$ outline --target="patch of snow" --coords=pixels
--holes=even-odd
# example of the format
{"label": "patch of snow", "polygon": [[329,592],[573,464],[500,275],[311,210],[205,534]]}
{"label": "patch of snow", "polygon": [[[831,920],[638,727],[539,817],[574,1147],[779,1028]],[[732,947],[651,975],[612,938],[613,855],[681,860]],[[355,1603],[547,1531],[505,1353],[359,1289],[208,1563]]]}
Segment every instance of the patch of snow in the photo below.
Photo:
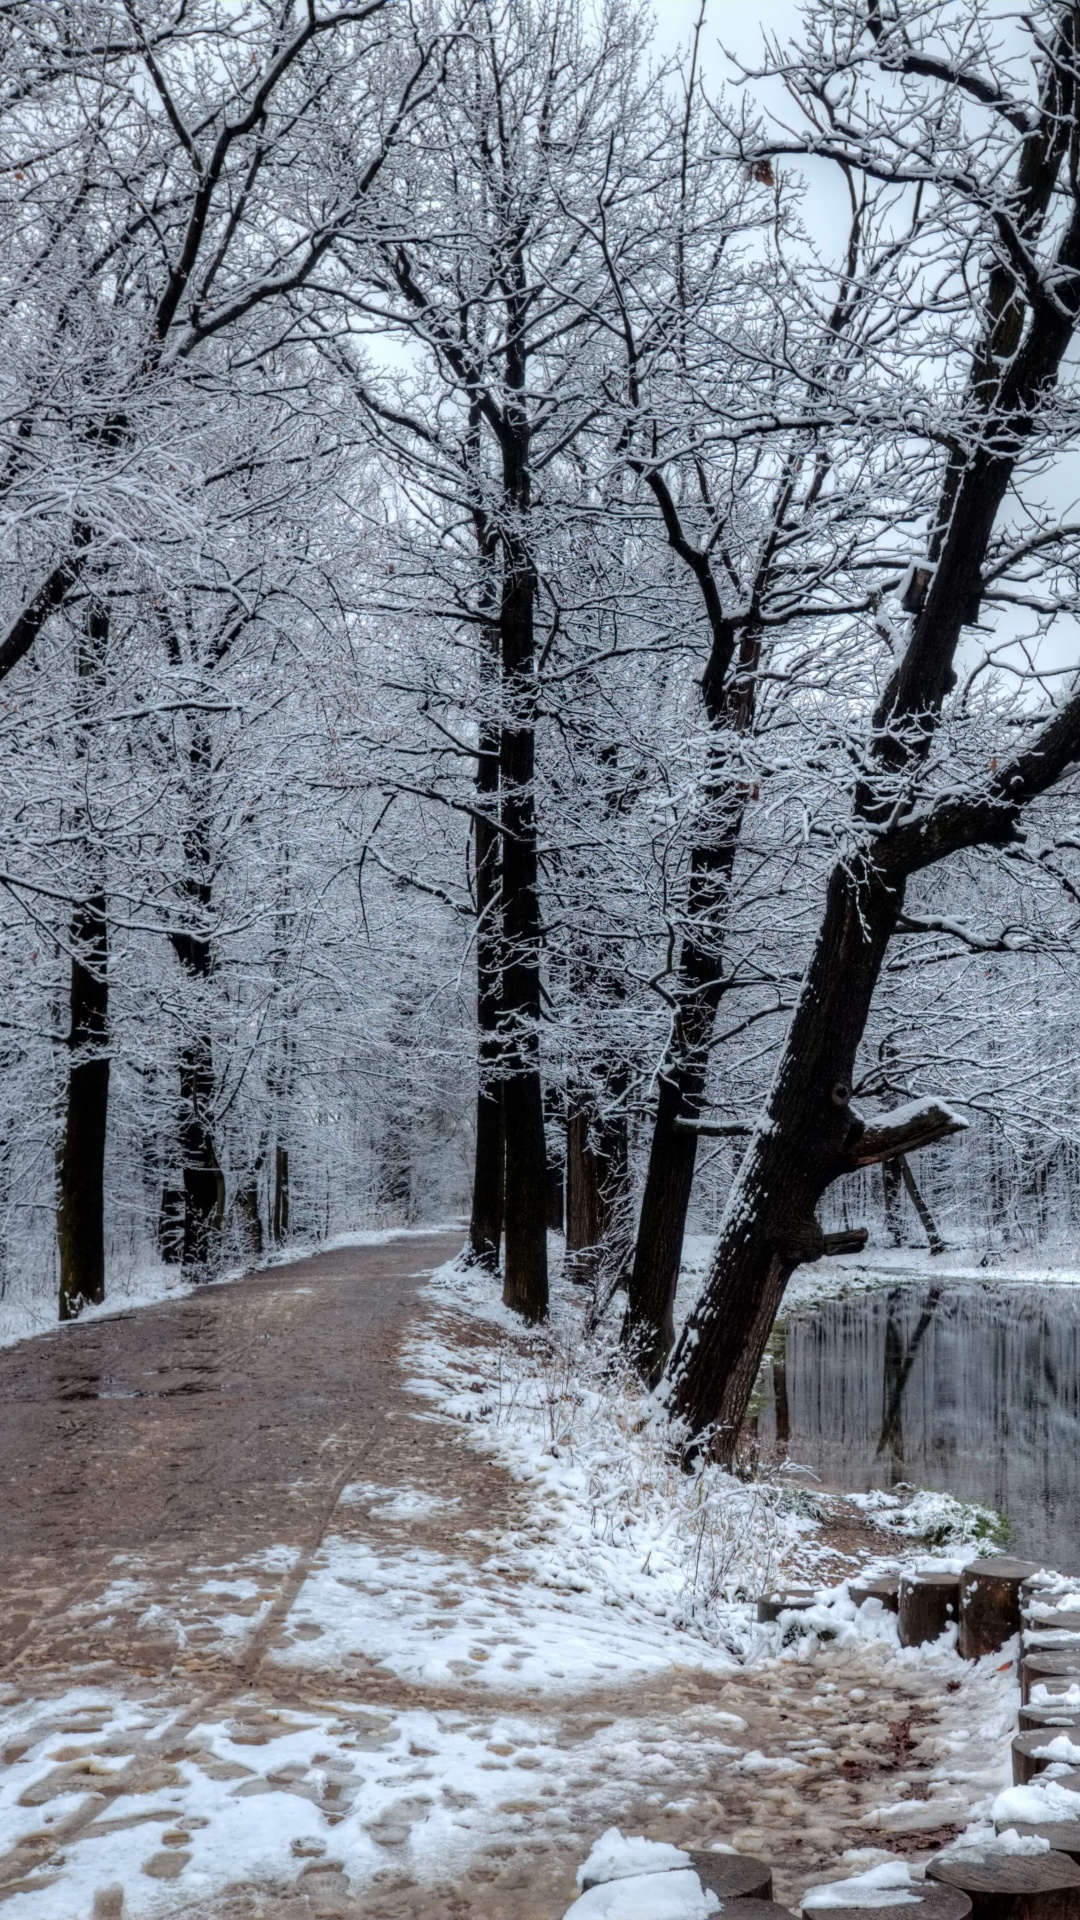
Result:
{"label": "patch of snow", "polygon": [[890,1860],[850,1878],[813,1887],[804,1894],[802,1904],[804,1910],[813,1910],[846,1907],[873,1909],[896,1907],[918,1903],[919,1895],[913,1889],[913,1877],[907,1861]]}
{"label": "patch of snow", "polygon": [[568,1911],[567,1920],[708,1920],[708,1916],[719,1911],[721,1904],[716,1894],[703,1888],[698,1875],[690,1869],[617,1880],[594,1887],[581,1895]]}
{"label": "patch of snow", "polygon": [[611,1827],[594,1844],[587,1858],[577,1869],[576,1880],[580,1888],[648,1873],[663,1872],[689,1866],[689,1854],[667,1843],[653,1841],[641,1836],[624,1837],[618,1827]]}

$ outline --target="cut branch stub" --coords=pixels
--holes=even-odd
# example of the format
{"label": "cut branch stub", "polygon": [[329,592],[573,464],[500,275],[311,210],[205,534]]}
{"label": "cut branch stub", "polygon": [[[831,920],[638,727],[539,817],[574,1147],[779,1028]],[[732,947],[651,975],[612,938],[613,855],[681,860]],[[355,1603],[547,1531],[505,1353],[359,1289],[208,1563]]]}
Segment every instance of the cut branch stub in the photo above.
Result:
{"label": "cut branch stub", "polygon": [[825,1233],[823,1237],[823,1257],[836,1257],[847,1253],[860,1252],[866,1248],[869,1236],[869,1230],[865,1228],[854,1229]]}
{"label": "cut branch stub", "polygon": [[852,1169],[883,1163],[932,1144],[952,1134],[966,1130],[967,1123],[940,1099],[931,1098],[911,1103],[876,1118],[848,1148],[847,1158]]}

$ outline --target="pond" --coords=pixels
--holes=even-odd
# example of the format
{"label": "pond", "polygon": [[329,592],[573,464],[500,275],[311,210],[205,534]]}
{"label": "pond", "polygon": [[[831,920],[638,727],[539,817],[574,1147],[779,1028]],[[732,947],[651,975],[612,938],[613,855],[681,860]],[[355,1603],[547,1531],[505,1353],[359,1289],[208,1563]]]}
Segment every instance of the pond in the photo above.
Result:
{"label": "pond", "polygon": [[907,1482],[978,1501],[1008,1516],[1011,1550],[1068,1570],[1080,1569],[1080,1287],[988,1283],[905,1284],[852,1296],[795,1316],[774,1335],[771,1364],[765,1366],[758,1432],[764,1448],[812,1469],[825,1485],[855,1492]]}

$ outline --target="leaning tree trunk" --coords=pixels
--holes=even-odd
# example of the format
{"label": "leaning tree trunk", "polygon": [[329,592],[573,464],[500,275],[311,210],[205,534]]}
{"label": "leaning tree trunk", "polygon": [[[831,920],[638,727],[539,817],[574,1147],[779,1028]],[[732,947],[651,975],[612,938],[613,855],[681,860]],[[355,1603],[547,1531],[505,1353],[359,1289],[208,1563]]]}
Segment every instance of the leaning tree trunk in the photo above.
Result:
{"label": "leaning tree trunk", "polygon": [[57,1230],[60,1270],[59,1319],[75,1319],[85,1305],[100,1304],[105,1298],[104,1255],[104,1171],[110,1066],[108,1054],[108,953],[105,897],[99,894],[76,907],[71,924],[71,947],[69,1058],[65,1127],[59,1167]]}
{"label": "leaning tree trunk", "polygon": [[833,870],[821,930],[766,1109],[737,1174],[705,1291],[686,1324],[671,1363],[667,1403],[695,1446],[709,1432],[714,1455],[730,1460],[787,1279],[798,1264],[821,1256],[825,1240],[814,1213],[822,1193],[843,1167],[858,1127],[850,1107],[854,1060],[888,942],[903,903],[902,885],[891,887],[870,868]]}
{"label": "leaning tree trunk", "polygon": [[733,1184],[705,1290],[685,1326],[670,1364],[666,1396],[671,1415],[681,1422],[691,1456],[706,1447],[715,1457],[730,1460],[787,1281],[797,1265],[820,1258],[828,1248],[814,1211],[824,1191],[838,1177],[933,1143],[964,1125],[938,1101],[915,1103],[867,1124],[851,1108],[853,1066],[889,940],[903,906],[905,878],[874,863],[873,853],[847,860],[831,875],[821,927],[766,1108]]}

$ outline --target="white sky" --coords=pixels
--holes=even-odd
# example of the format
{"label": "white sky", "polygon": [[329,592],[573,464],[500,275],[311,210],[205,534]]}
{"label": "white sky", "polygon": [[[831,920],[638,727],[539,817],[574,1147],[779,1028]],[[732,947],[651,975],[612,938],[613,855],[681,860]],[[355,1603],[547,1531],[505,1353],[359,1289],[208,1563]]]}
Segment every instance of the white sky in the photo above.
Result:
{"label": "white sky", "polygon": [[[708,0],[704,38],[707,60],[706,71],[716,71],[719,64],[716,53],[718,42],[749,63],[755,62],[760,48],[763,30],[784,37],[798,25],[799,9],[796,0]],[[690,38],[701,0],[652,0],[657,19],[659,43],[665,51],[673,51]]]}

